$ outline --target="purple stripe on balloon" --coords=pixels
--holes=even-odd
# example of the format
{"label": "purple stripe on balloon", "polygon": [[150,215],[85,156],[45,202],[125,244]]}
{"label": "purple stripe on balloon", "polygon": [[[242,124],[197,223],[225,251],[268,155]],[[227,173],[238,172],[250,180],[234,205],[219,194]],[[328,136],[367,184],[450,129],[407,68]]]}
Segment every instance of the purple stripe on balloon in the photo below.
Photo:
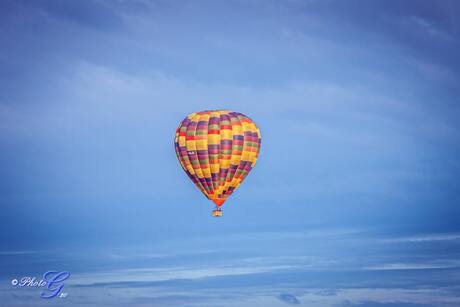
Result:
{"label": "purple stripe on balloon", "polygon": [[221,168],[220,171],[219,177],[222,178],[226,178],[228,171],[228,169],[225,169]]}
{"label": "purple stripe on balloon", "polygon": [[220,122],[218,117],[210,117],[209,122],[210,125],[218,125],[219,123]]}

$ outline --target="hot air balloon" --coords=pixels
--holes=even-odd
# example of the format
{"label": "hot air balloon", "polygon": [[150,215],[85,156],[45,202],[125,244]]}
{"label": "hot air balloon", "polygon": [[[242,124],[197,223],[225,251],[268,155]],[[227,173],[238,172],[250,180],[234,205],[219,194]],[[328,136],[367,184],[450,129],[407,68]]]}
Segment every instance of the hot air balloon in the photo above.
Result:
{"label": "hot air balloon", "polygon": [[202,193],[216,205],[212,216],[222,216],[221,207],[226,200],[238,187],[255,165],[261,145],[261,137],[259,129],[251,119],[241,113],[224,110],[209,110],[190,114],[182,121],[176,131],[175,138],[175,151],[180,164],[185,172]]}

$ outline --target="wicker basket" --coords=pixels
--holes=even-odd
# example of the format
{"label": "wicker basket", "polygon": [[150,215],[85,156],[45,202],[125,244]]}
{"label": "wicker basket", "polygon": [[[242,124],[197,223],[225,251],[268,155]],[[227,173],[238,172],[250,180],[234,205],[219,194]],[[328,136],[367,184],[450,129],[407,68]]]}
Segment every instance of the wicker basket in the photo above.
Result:
{"label": "wicker basket", "polygon": [[215,210],[213,210],[213,216],[216,217],[221,217],[222,215],[222,211],[217,209]]}

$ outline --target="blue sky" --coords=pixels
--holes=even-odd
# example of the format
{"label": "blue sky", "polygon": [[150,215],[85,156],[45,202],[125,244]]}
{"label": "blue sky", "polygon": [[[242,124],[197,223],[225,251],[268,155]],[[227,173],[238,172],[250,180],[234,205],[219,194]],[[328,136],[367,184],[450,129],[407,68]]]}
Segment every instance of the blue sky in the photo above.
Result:
{"label": "blue sky", "polygon": [[[454,1],[250,1],[3,1],[0,5],[0,178],[0,299],[10,306],[37,306],[63,302],[43,302],[33,289],[13,289],[9,281],[18,276],[39,276],[49,269],[69,270],[73,274],[66,286],[69,293],[66,306],[284,306],[288,305],[362,307],[459,306],[460,211],[458,178],[460,173],[460,99],[460,38],[459,5]],[[249,115],[262,130],[262,147],[258,163],[244,183],[224,206],[224,218],[217,220],[210,215],[212,207],[181,171],[172,146],[175,128],[188,113],[207,109],[230,109]]]}

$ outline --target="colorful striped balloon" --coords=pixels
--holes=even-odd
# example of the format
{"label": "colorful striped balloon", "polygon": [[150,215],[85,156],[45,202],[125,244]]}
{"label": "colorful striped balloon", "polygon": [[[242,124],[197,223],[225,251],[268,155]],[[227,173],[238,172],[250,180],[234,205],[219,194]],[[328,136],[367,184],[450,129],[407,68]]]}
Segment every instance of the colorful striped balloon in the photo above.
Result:
{"label": "colorful striped balloon", "polygon": [[241,113],[223,110],[214,110],[212,111],[204,111],[191,114],[182,121],[176,131],[175,142],[176,155],[182,167],[189,177],[208,199],[212,200],[216,205],[215,216],[221,216],[219,207],[224,203],[228,196],[234,192],[255,165],[259,152],[261,141],[260,131],[251,119]]}

